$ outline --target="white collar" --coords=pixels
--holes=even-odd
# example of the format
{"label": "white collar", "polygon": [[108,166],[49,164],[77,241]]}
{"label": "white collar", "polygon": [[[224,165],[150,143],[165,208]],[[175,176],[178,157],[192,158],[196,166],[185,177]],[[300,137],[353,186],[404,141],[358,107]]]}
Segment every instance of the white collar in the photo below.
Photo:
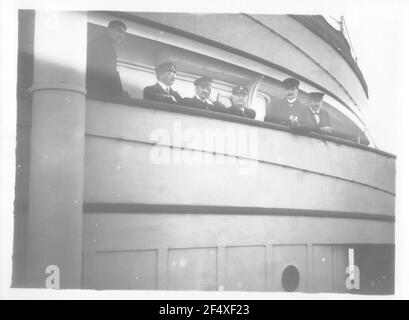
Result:
{"label": "white collar", "polygon": [[293,104],[297,99],[298,98],[288,99],[289,98],[286,99],[289,104]]}
{"label": "white collar", "polygon": [[321,110],[316,111],[315,112],[311,106],[309,106],[310,111],[314,114],[315,114],[319,115],[320,111]]}

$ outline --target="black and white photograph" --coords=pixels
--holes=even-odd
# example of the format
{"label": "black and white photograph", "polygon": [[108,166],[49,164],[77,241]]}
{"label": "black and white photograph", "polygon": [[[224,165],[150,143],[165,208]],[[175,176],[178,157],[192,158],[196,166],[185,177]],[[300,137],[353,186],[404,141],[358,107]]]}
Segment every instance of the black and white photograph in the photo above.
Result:
{"label": "black and white photograph", "polygon": [[266,1],[212,3],[196,7],[184,1],[143,3],[126,1],[115,3],[77,1],[60,5],[45,1],[18,1],[2,4],[1,101],[0,107],[1,157],[1,299],[24,299],[28,290],[31,295],[56,295],[107,297],[113,292],[136,297],[163,297],[212,298],[314,299],[399,298],[408,295],[407,222],[406,131],[409,58],[408,5],[403,1],[362,1],[335,2],[291,1],[280,8]]}

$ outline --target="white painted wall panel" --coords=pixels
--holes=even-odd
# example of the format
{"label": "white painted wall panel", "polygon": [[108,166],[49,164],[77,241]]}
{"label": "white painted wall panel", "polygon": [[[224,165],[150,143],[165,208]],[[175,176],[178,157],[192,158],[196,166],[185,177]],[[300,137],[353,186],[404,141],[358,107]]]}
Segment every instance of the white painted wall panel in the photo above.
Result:
{"label": "white painted wall panel", "polygon": [[[168,142],[162,140],[161,143],[173,145],[177,142],[175,138],[179,130],[198,130],[204,138],[210,131],[221,130],[225,133],[231,130],[236,133],[242,132],[246,141],[244,149],[233,152],[226,148],[223,152],[246,157],[250,156],[254,159],[316,172],[362,183],[393,193],[395,192],[395,159],[364,150],[317,139],[313,139],[276,130],[255,127],[242,124],[184,114],[92,101],[87,101],[86,133],[143,142],[152,143],[154,131],[158,129],[166,130],[172,139]],[[206,148],[200,140],[196,142],[182,139],[180,146],[201,150],[217,151],[217,145]],[[249,148],[256,140],[257,148]],[[248,140],[254,136],[255,140]]]}

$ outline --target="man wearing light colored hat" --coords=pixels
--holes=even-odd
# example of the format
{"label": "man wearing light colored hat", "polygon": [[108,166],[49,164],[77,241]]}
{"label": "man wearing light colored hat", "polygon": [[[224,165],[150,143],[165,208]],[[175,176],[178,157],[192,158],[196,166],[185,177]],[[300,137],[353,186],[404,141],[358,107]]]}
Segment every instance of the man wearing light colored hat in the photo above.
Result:
{"label": "man wearing light colored hat", "polygon": [[195,90],[196,94],[191,98],[185,98],[182,103],[187,106],[204,110],[209,111],[226,112],[226,107],[221,103],[218,100],[214,101],[210,100],[210,96],[212,88],[212,84],[213,80],[207,77],[201,77],[194,81]]}
{"label": "man wearing light colored hat", "polygon": [[173,62],[164,62],[160,64],[155,68],[157,79],[158,80],[156,84],[151,86],[145,87],[143,91],[143,98],[147,100],[159,101],[160,102],[177,104],[182,102],[183,99],[179,93],[172,88],[176,78],[176,68]]}
{"label": "man wearing light colored hat", "polygon": [[233,115],[253,119],[256,117],[256,112],[252,109],[251,109],[246,106],[247,102],[248,90],[243,86],[237,86],[232,89],[231,103],[231,107],[227,108],[227,112]]}
{"label": "man wearing light colored hat", "polygon": [[282,82],[283,86],[286,91],[286,96],[285,98],[273,101],[266,107],[266,112],[265,121],[272,122],[283,125],[288,126],[293,129],[307,129],[310,124],[310,120],[307,115],[307,111],[305,106],[301,104],[298,100],[298,88],[300,83],[297,79],[293,78],[287,78]]}
{"label": "man wearing light colored hat", "polygon": [[310,117],[312,125],[312,130],[318,132],[326,134],[333,134],[333,129],[331,125],[329,113],[322,109],[324,93],[318,92],[311,92],[309,95],[309,104],[308,113]]}

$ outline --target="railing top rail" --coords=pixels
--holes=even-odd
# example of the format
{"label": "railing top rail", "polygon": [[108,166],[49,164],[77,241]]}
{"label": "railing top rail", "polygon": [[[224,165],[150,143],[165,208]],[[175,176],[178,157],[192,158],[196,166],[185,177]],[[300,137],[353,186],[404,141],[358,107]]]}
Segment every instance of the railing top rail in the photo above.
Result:
{"label": "railing top rail", "polygon": [[105,97],[93,95],[89,95],[86,99],[104,102],[113,103],[130,106],[160,110],[197,116],[222,120],[230,122],[240,123],[253,126],[288,132],[294,134],[305,136],[332,142],[375,153],[391,158],[396,159],[396,155],[365,145],[340,137],[326,135],[314,132],[306,133],[299,132],[295,133],[289,128],[285,126],[273,123],[250,119],[229,114],[217,112],[211,112],[185,106],[145,100],[123,97]]}

